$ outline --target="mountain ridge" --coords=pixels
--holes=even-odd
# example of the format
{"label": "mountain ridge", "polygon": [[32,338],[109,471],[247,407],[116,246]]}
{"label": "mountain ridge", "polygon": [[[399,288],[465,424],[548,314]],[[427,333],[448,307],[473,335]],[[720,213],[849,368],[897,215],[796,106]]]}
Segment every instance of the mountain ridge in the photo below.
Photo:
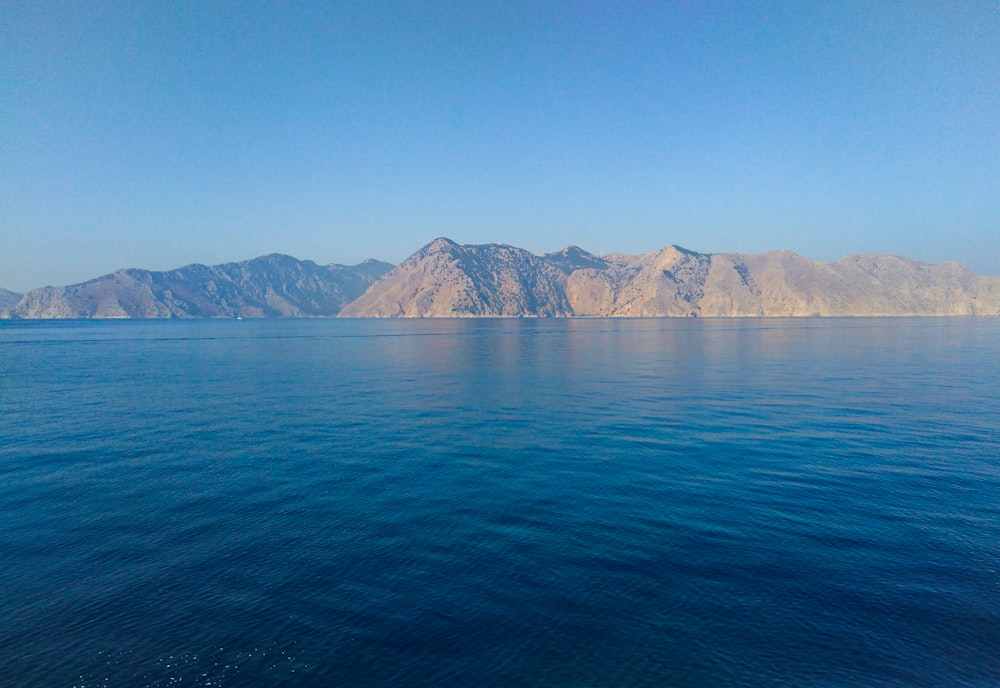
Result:
{"label": "mountain ridge", "polygon": [[244,261],[208,266],[196,263],[172,270],[160,271],[127,268],[78,284],[61,287],[45,287],[27,292],[6,314],[12,318],[176,318],[199,317],[321,317],[334,315],[393,266],[372,259],[351,267],[334,264],[323,266],[282,254],[269,254]]}
{"label": "mountain ridge", "polygon": [[598,317],[747,317],[954,315],[1000,315],[1000,278],[979,276],[954,262],[928,264],[896,256],[877,254],[854,254],[834,263],[822,263],[786,250],[754,254],[728,253],[704,254],[672,244],[646,254],[591,254],[576,246],[539,256],[505,244],[462,245],[440,237],[413,254],[341,311],[339,317],[513,317],[583,316]]}
{"label": "mountain ridge", "polygon": [[931,264],[885,254],[852,254],[832,263],[822,263],[783,249],[759,254],[727,253],[704,254],[672,244],[644,254],[593,254],[575,245],[542,255],[502,243],[462,245],[441,236],[419,249],[397,266],[372,259],[353,266],[317,264],[277,253],[213,266],[194,264],[163,272],[128,268],[75,285],[35,289],[21,296],[8,291],[8,306],[0,306],[0,318],[338,317],[755,317],[961,315],[1000,316],[1000,277],[981,276],[952,261]]}
{"label": "mountain ridge", "polygon": [[0,313],[9,309],[16,305],[24,295],[19,293],[2,288],[0,288]]}

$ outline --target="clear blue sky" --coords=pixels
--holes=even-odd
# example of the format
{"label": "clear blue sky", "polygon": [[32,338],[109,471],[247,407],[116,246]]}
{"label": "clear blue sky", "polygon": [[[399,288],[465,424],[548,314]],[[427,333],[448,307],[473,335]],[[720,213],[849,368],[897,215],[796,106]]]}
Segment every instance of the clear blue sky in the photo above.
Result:
{"label": "clear blue sky", "polygon": [[927,261],[957,260],[982,273],[1000,275],[1000,6],[999,2],[829,1],[495,2],[133,2],[0,0],[0,286],[18,290],[80,281],[124,267],[166,269],[192,262],[218,263],[277,251],[321,262],[353,263],[371,256],[395,262],[442,234],[464,243],[506,242],[543,253],[574,243],[592,251],[646,252],[673,243],[704,252],[788,249],[829,262],[853,252],[889,252]]}

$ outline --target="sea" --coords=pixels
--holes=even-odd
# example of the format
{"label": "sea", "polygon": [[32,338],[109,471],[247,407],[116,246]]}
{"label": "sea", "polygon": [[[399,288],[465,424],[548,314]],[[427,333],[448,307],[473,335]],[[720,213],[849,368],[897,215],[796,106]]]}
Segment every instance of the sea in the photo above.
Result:
{"label": "sea", "polygon": [[0,322],[0,686],[153,686],[531,686],[587,688],[633,686],[1000,686],[1000,319],[932,318],[762,319],[581,319],[16,321]]}

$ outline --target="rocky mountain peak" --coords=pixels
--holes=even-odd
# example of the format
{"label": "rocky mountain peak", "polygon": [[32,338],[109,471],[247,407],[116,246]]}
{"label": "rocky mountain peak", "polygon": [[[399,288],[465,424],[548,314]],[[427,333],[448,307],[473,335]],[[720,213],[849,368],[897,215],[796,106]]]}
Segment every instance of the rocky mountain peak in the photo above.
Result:
{"label": "rocky mountain peak", "polygon": [[171,271],[151,271],[133,268],[122,270],[76,285],[38,289],[28,293],[14,306],[9,309],[8,316],[18,318],[162,318],[185,317],[315,317],[336,315],[343,306],[359,296],[376,280],[391,269],[392,265],[376,262],[358,270],[347,266],[326,267],[281,254],[271,254],[244,261],[210,266],[191,264]]}
{"label": "rocky mountain peak", "polygon": [[548,264],[568,274],[581,269],[606,269],[609,263],[604,259],[594,255],[575,245],[571,245],[558,252],[543,255],[542,259]]}
{"label": "rocky mountain peak", "polygon": [[427,254],[434,253],[447,252],[449,253],[461,248],[461,246],[452,240],[445,237],[439,237],[428,244],[422,249],[417,252]]}
{"label": "rocky mountain peak", "polygon": [[849,259],[832,265],[810,260],[787,250],[760,254],[703,254],[674,245],[641,255],[609,254],[599,258],[574,245],[540,256],[504,244],[462,245],[439,239],[415,254],[343,310],[341,315],[357,317],[526,316],[568,315],[613,317],[714,316],[910,315],[1000,314],[1000,278],[986,278],[946,266],[933,266],[885,257]]}
{"label": "rocky mountain peak", "polygon": [[541,256],[508,244],[462,245],[443,237],[430,242],[397,267],[371,259],[354,266],[318,264],[275,253],[245,261],[211,266],[193,264],[169,271],[126,269],[76,285],[38,289],[23,296],[0,289],[0,317],[28,318],[269,317],[343,316],[350,317],[477,317],[594,316],[598,317],[991,315],[1000,317],[1000,277],[982,277],[955,263],[927,264],[895,256],[865,254],[850,256],[830,265],[785,250],[755,255],[734,253],[702,254],[672,244],[643,255],[609,254],[598,257],[575,245]]}

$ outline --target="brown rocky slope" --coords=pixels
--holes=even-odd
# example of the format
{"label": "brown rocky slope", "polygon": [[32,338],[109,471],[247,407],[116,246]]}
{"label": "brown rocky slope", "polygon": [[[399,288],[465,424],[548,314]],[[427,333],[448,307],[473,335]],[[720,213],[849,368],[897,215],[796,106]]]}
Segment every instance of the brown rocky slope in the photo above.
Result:
{"label": "brown rocky slope", "polygon": [[671,245],[649,254],[595,256],[577,247],[539,256],[504,244],[463,246],[447,239],[436,239],[379,280],[340,313],[341,317],[599,316],[609,317],[718,316],[831,316],[1000,315],[1000,278],[979,276],[953,262],[933,265],[887,255],[853,255],[829,265],[784,250],[755,255],[732,253],[702,254]]}
{"label": "brown rocky slope", "polygon": [[80,284],[63,287],[46,287],[28,292],[8,313],[9,318],[161,318],[184,317],[289,317],[332,316],[391,268],[391,264],[370,260],[355,266],[321,265],[277,253],[246,261],[212,266],[193,264],[179,269],[161,272],[136,269],[123,270]]}

